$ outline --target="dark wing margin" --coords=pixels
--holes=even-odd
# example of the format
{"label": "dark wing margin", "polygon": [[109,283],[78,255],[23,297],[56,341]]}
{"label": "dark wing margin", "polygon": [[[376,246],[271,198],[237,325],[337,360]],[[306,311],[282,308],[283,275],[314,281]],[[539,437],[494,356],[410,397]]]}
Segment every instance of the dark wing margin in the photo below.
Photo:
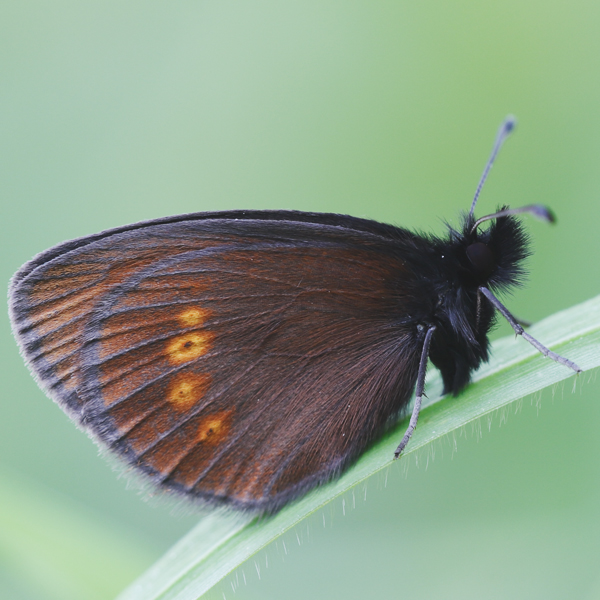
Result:
{"label": "dark wing margin", "polygon": [[[281,212],[210,213],[146,223],[62,244],[27,263],[12,280],[10,308],[13,328],[25,358],[42,387],[84,430],[145,474],[162,489],[204,501],[270,513],[307,490],[334,477],[357,457],[404,410],[412,392],[418,359],[413,328],[406,320],[404,295],[411,278],[397,249],[405,231],[344,216],[354,227],[339,226],[339,216]],[[372,233],[380,226],[387,235]]]}

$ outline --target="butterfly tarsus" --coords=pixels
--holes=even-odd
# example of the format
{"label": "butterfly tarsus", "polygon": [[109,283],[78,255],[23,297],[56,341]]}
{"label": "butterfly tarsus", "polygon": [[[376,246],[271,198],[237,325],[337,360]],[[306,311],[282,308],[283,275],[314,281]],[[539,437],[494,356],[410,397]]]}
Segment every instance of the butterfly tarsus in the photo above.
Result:
{"label": "butterfly tarsus", "polygon": [[416,388],[416,395],[415,402],[409,424],[403,438],[394,453],[394,459],[398,459],[401,454],[408,443],[416,427],[421,407],[422,400],[424,393],[425,378],[430,345],[433,334],[436,329],[435,324],[428,328],[424,341],[419,366]]}
{"label": "butterfly tarsus", "polygon": [[515,318],[501,302],[492,294],[490,290],[482,286],[478,289],[506,319],[509,323],[517,335],[520,335],[540,352],[545,356],[553,360],[558,363],[568,367],[577,373],[581,373],[582,369],[575,363],[566,358],[551,351],[532,336],[525,331]]}

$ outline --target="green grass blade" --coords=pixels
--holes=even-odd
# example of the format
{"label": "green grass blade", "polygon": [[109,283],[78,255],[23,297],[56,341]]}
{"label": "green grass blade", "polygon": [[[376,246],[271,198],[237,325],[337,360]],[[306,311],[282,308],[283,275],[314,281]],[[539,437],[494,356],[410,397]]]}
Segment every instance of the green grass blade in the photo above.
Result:
{"label": "green grass blade", "polygon": [[[392,461],[393,452],[406,427],[406,421],[401,423],[361,457],[357,463],[337,481],[313,491],[272,518],[260,521],[241,515],[215,513],[206,517],[140,578],[119,596],[118,600],[195,600],[211,589],[236,568],[262,548],[328,502],[346,492],[375,473],[389,466]],[[511,336],[494,342],[492,360],[478,371],[472,384],[458,398],[440,397],[441,383],[438,373],[431,368],[427,384],[427,398],[416,430],[402,460],[420,448],[525,396],[532,394],[573,376],[569,369],[543,357],[523,340]],[[600,365],[600,295],[586,302],[551,316],[529,329],[530,333],[552,349],[576,362],[585,372],[577,378],[580,384],[588,379],[590,370]]]}

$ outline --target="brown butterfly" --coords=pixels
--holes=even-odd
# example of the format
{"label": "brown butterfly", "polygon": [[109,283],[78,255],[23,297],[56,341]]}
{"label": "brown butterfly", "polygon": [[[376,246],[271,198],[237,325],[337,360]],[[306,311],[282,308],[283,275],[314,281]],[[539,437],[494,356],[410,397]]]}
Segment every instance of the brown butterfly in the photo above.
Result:
{"label": "brown butterfly", "polygon": [[[577,365],[555,354],[530,337],[491,292],[519,284],[528,243],[515,213],[528,212],[551,221],[550,211],[538,206],[502,210],[478,220],[472,215],[479,192],[500,145],[515,123],[509,118],[502,126],[470,211],[460,231],[450,230],[446,240],[421,235],[395,227],[349,216],[283,211],[242,211],[191,214],[139,223],[60,244],[27,262],[11,280],[10,307],[14,332],[28,365],[45,391],[94,439],[151,479],[159,488],[205,502],[270,513],[306,491],[337,476],[406,411],[416,385],[416,398],[409,429],[394,456],[400,455],[417,423],[428,356],[441,372],[446,392],[458,393],[469,381],[471,372],[488,358],[488,335],[497,309],[518,332],[545,354],[578,372]],[[482,231],[479,226],[490,219],[491,227]]]}

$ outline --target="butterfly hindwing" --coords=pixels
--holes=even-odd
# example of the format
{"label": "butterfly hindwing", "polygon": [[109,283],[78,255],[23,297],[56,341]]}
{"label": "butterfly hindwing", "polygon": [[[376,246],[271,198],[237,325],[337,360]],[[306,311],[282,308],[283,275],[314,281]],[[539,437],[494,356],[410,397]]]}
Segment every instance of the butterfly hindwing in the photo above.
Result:
{"label": "butterfly hindwing", "polygon": [[345,228],[328,224],[327,215],[296,221],[293,213],[254,213],[239,219],[190,217],[174,222],[157,222],[110,232],[40,256],[17,273],[12,290],[13,322],[26,359],[47,391],[85,428],[164,488],[206,500],[269,511],[338,473],[368,445],[405,406],[412,391],[418,358],[413,329],[404,312],[403,296],[414,275],[394,253],[388,225],[379,232],[371,222],[348,218]]}

